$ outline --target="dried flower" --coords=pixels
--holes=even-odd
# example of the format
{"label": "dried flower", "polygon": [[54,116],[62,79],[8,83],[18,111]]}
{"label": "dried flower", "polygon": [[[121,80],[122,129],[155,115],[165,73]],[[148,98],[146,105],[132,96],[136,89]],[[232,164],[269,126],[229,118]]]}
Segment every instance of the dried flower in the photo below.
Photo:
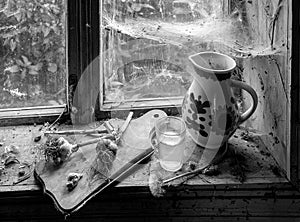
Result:
{"label": "dried flower", "polygon": [[72,145],[66,140],[62,137],[58,138],[51,138],[46,141],[44,149],[44,154],[46,161],[54,161],[52,162],[56,165],[59,165],[63,163],[70,155],[72,152]]}

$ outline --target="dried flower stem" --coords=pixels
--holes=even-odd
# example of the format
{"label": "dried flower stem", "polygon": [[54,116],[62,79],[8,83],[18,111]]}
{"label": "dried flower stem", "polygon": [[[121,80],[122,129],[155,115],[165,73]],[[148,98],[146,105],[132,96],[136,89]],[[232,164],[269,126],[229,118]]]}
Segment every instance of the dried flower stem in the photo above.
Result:
{"label": "dried flower stem", "polygon": [[179,179],[183,177],[192,175],[195,176],[198,174],[203,173],[203,172],[207,167],[203,168],[197,169],[196,170],[189,172],[184,173],[171,178],[167,179],[163,181],[163,184],[166,184],[173,181],[177,179]]}
{"label": "dried flower stem", "polygon": [[111,134],[107,134],[107,135],[102,136],[99,138],[93,139],[86,141],[84,141],[84,142],[72,145],[72,152],[76,152],[79,148],[87,145],[97,143],[102,140],[105,139],[111,139],[111,140],[115,139],[115,136]]}
{"label": "dried flower stem", "polygon": [[109,132],[105,129],[103,130],[97,129],[91,129],[87,130],[73,130],[57,131],[46,131],[43,133],[48,135],[50,134],[65,135],[82,134],[103,134]]}

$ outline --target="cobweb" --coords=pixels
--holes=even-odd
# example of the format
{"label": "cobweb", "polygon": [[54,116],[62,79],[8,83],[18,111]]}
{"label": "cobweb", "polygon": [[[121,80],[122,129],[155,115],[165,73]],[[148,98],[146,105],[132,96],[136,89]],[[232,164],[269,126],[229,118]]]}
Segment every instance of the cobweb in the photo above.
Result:
{"label": "cobweb", "polygon": [[[232,53],[243,52],[244,48],[249,48],[253,49],[253,40],[250,34],[243,5],[240,1],[231,5],[232,12],[228,12],[223,0],[176,0],[155,1],[153,0],[118,0],[110,1],[106,0],[102,5],[103,17],[102,28],[107,33],[111,32],[106,39],[109,43],[105,45],[107,51],[117,51],[114,53],[103,54],[106,56],[105,61],[110,61],[105,72],[105,99],[111,101],[122,101],[128,99],[155,98],[160,97],[180,96],[184,95],[192,80],[191,76],[186,72],[187,60],[188,56],[197,52],[212,50],[216,50],[228,53]],[[147,50],[143,50],[151,45],[155,45],[158,49],[157,63],[153,62],[152,67],[158,67],[155,71],[145,61],[143,65],[142,59],[147,58]],[[140,62],[135,58],[130,57],[138,52],[141,60]],[[167,51],[162,53],[160,49],[166,46],[168,46]],[[175,70],[171,68],[172,64],[180,67]],[[139,41],[141,44],[131,44],[135,41]],[[161,64],[160,68],[156,63]],[[162,57],[165,61],[160,61]]]}

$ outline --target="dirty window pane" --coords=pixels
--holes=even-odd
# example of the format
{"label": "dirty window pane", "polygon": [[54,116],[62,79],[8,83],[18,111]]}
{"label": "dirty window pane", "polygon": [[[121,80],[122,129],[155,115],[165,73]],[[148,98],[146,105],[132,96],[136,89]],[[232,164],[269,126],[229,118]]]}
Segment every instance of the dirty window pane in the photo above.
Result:
{"label": "dirty window pane", "polygon": [[223,38],[223,33],[228,26],[224,26],[224,18],[227,5],[224,0],[102,0],[102,24],[101,28],[102,40],[102,61],[104,77],[104,101],[120,101],[167,97],[176,97],[183,96],[191,83],[192,79],[191,75],[187,73],[188,55],[201,51],[209,49],[210,42],[219,38]]}
{"label": "dirty window pane", "polygon": [[66,61],[65,46],[65,0],[41,0],[37,1],[27,0],[0,0],[0,108],[32,107],[37,106],[50,106],[64,104],[66,96],[65,91]]}

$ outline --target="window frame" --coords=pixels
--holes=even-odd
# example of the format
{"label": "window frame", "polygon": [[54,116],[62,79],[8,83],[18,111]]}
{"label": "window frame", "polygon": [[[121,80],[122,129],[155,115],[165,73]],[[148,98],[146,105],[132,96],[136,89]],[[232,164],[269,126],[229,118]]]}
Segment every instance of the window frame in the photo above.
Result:
{"label": "window frame", "polygon": [[63,114],[67,114],[69,109],[69,95],[68,97],[69,89],[68,77],[69,75],[69,66],[70,68],[69,61],[69,31],[68,12],[71,4],[68,4],[69,0],[64,0],[65,18],[65,41],[66,45],[65,52],[66,57],[65,78],[66,79],[65,86],[65,90],[64,88],[66,98],[65,103],[61,105],[49,106],[37,106],[33,107],[29,106],[28,107],[8,108],[0,109],[0,126],[15,125],[27,124],[38,123],[42,123],[48,121],[53,121],[57,118],[62,116]]}
{"label": "window frame", "polygon": [[300,72],[300,68],[299,64],[300,58],[300,46],[299,42],[300,30],[300,21],[299,17],[300,9],[299,5],[295,1],[289,0],[292,6],[290,19],[292,23],[292,38],[290,47],[292,47],[291,54],[289,59],[291,59],[291,115],[290,120],[291,130],[290,143],[291,147],[290,160],[290,179],[293,184],[300,190],[300,153],[299,149],[300,143],[300,109],[299,111],[300,105],[300,77],[299,79]]}
{"label": "window frame", "polygon": [[[89,64],[96,60],[98,61],[93,68],[95,71],[99,70],[99,61],[96,59],[99,55],[100,49],[99,39],[100,27],[99,0],[67,0],[67,14],[67,54],[68,86],[76,86]],[[289,0],[289,4],[292,6],[290,10],[290,19],[292,22],[292,35],[289,47],[292,47],[291,63],[291,94],[290,133],[290,159],[288,160],[290,163],[290,175],[288,175],[290,182],[299,188],[300,184],[300,152],[298,149],[300,142],[300,112],[298,111],[300,106],[300,91],[299,86],[300,82],[299,75],[300,69],[299,65],[300,55],[299,53],[300,49],[299,38],[300,34],[299,21],[299,6],[295,1]],[[67,104],[67,109],[64,107],[37,107],[33,113],[31,108],[25,109],[22,113],[20,109],[10,110],[14,112],[11,116],[7,112],[5,118],[2,118],[2,114],[0,110],[0,126],[36,123],[43,123],[45,120],[52,121],[60,115],[64,110],[64,114],[69,114],[69,101]],[[94,92],[92,98],[88,99],[95,105],[95,109],[91,113],[91,115],[83,120],[88,122],[111,117],[113,111],[109,109],[103,112],[100,108],[100,104],[98,94],[100,91],[100,85],[98,84],[98,91]],[[174,113],[174,107],[160,107],[167,109],[168,113]],[[81,101],[78,97],[70,98],[75,104]],[[145,108],[141,108],[137,114],[145,111]],[[120,113],[124,113],[121,109]],[[79,109],[79,114],[82,112]]]}

